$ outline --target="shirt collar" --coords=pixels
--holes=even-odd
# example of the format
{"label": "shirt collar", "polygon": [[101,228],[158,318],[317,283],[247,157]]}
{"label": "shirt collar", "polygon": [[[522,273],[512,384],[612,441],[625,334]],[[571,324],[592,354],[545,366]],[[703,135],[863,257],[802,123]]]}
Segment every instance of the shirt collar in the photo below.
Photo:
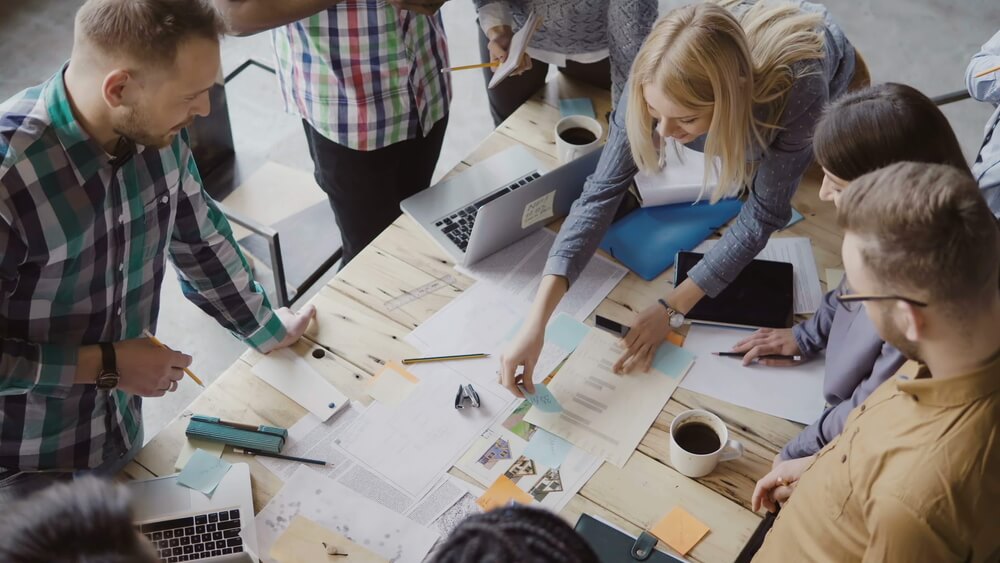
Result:
{"label": "shirt collar", "polygon": [[926,366],[921,366],[915,377],[908,377],[902,373],[897,375],[896,383],[899,390],[912,396],[920,404],[943,407],[955,407],[968,404],[978,399],[1000,392],[1000,350],[987,363],[977,370],[960,376],[944,379],[934,379]]}

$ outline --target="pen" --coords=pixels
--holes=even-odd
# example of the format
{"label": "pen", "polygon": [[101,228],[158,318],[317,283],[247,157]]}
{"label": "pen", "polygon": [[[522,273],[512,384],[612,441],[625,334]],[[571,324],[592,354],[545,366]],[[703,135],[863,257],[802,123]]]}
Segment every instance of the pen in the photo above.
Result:
{"label": "pen", "polygon": [[311,464],[318,465],[328,465],[328,463],[324,461],[279,454],[274,454],[250,449],[238,448],[234,448],[234,453],[253,456],[268,457],[272,458]]}
{"label": "pen", "polygon": [[477,353],[473,354],[454,355],[405,359],[401,360],[402,364],[407,365],[421,363],[443,361],[474,359],[488,358],[490,355],[486,353]]}
{"label": "pen", "polygon": [[[774,360],[785,360],[800,361],[802,356],[798,355],[768,354],[759,356],[755,359]],[[722,357],[741,358],[745,356],[745,353],[739,352],[714,352],[711,354]]]}
{"label": "pen", "polygon": [[974,76],[974,78],[979,78],[984,76],[993,72],[1000,71],[1000,66],[996,66],[996,67],[991,68],[979,73]]}
{"label": "pen", "polygon": [[[143,333],[153,344],[165,349],[170,349],[159,340],[148,330],[144,330]],[[183,368],[184,373],[185,373],[200,386],[205,387],[205,386],[201,379],[196,376],[191,370],[187,368]]]}
{"label": "pen", "polygon": [[496,67],[500,65],[500,61],[492,61],[494,62],[475,64],[444,68],[441,71],[442,73],[481,68]]}

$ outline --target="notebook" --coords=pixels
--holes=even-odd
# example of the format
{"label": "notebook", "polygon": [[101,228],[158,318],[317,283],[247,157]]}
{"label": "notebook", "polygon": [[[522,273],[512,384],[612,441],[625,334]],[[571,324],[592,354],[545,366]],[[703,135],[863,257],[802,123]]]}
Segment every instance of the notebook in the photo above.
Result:
{"label": "notebook", "polygon": [[584,539],[595,553],[601,563],[621,563],[645,561],[651,563],[682,563],[684,561],[661,551],[656,551],[657,538],[646,532],[636,538],[605,522],[587,514],[582,514],[576,524],[575,529]]}
{"label": "notebook", "polygon": [[[715,298],[705,297],[685,315],[688,320],[705,323],[756,328],[762,327],[775,328],[791,328],[793,321],[793,267],[790,263],[759,260],[755,259],[738,275],[734,281]],[[677,256],[677,266],[675,270],[675,285],[685,280],[691,268],[701,260],[703,253],[681,252]]]}

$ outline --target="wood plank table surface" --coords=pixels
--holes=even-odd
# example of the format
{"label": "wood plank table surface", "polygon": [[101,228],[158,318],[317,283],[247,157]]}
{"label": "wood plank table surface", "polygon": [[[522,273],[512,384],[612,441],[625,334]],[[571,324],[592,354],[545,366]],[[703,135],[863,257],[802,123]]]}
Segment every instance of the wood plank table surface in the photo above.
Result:
{"label": "wood plank table surface", "polygon": [[[751,511],[749,501],[756,480],[766,474],[777,451],[802,428],[797,424],[679,388],[663,409],[624,468],[605,463],[561,513],[571,524],[583,512],[599,515],[634,534],[650,527],[677,504],[708,525],[712,531],[688,554],[689,560],[709,562],[732,561],[762,517]],[[311,300],[319,314],[308,335],[337,352],[317,360],[310,355],[312,345],[303,340],[294,349],[350,398],[368,404],[364,386],[385,361],[416,355],[416,351],[403,341],[404,336],[475,282],[455,270],[449,257],[409,218],[401,216]],[[148,444],[125,471],[127,478],[144,478],[174,473],[174,462],[185,440],[184,431],[192,413],[208,414],[246,423],[290,427],[307,411],[253,375],[250,369],[261,356],[249,350]],[[554,132],[560,98],[591,97],[600,121],[608,128],[609,92],[575,84],[560,75],[527,102],[451,171],[456,173],[505,148],[520,144],[529,148],[545,165],[556,166]],[[722,464],[710,476],[692,480],[673,470],[669,457],[668,427],[676,414],[688,408],[704,408],[718,414],[728,425],[731,435],[745,445],[744,457]],[[819,178],[814,172],[805,178],[794,199],[794,205],[807,219],[775,236],[806,236],[812,240],[820,278],[825,286],[826,268],[840,268],[840,232],[836,225],[833,205],[818,201]],[[601,304],[595,313],[623,322],[631,322],[632,316],[671,288],[672,270],[649,283],[630,273]],[[282,486],[281,480],[255,460],[226,450],[225,459],[250,464],[255,508],[258,512]],[[385,303],[446,275],[455,280],[433,293],[390,310]]]}

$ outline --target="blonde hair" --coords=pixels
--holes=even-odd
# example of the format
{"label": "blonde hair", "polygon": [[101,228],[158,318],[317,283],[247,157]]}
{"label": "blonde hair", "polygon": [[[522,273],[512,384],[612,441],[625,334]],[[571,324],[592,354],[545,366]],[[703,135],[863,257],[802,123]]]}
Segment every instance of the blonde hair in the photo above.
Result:
{"label": "blonde hair", "polygon": [[[643,94],[644,87],[660,88],[673,102],[697,111],[714,110],[705,145],[706,166],[705,177],[710,177],[717,158],[721,161],[717,186],[712,195],[713,202],[730,193],[734,187],[749,187],[756,167],[746,161],[755,146],[765,151],[776,131],[791,85],[805,73],[792,70],[794,63],[824,58],[822,16],[802,11],[799,6],[790,3],[757,2],[737,19],[728,9],[740,4],[743,0],[721,0],[716,2],[680,7],[659,18],[638,53],[631,70],[626,129],[635,162],[641,170],[649,172],[660,168],[660,148],[653,138],[653,121]],[[753,114],[757,106],[765,108],[761,119]]]}

